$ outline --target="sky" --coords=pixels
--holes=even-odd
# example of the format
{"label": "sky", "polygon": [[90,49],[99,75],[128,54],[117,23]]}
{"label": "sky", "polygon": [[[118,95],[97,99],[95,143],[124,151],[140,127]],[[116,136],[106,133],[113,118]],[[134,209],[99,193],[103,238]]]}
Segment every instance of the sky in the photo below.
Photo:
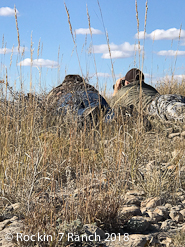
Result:
{"label": "sky", "polygon": [[[182,80],[185,74],[185,20],[184,16],[185,6],[185,0],[170,0],[166,1],[162,0],[148,0],[146,9],[146,0],[137,0],[137,12],[135,0],[77,0],[33,0],[29,1],[15,0],[1,0],[0,5],[0,35],[2,42],[0,49],[0,78],[5,80],[7,75],[9,84],[16,90],[19,90],[22,86],[25,91],[42,89],[43,90],[49,91],[55,86],[59,85],[67,74],[79,74],[89,79],[89,83],[93,85],[99,85],[99,91],[106,89],[108,93],[112,93],[112,87],[115,82],[115,80],[125,75],[128,70],[134,67],[140,68],[145,75],[145,81],[155,86],[157,82],[167,76],[169,81],[173,78]],[[15,9],[17,14],[17,26],[16,28]],[[135,15],[138,14],[138,22]]]}

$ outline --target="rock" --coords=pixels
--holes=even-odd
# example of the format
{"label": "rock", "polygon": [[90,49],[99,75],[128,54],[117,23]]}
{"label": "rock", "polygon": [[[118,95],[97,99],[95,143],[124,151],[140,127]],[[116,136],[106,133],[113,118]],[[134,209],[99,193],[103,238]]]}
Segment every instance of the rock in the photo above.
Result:
{"label": "rock", "polygon": [[184,201],[185,198],[183,194],[182,196],[179,196],[179,198],[181,202]]}
{"label": "rock", "polygon": [[163,201],[160,197],[156,197],[154,198],[150,198],[146,200],[141,202],[141,207],[152,208],[154,208],[161,205]]}
{"label": "rock", "polygon": [[[173,193],[174,198],[175,197],[176,201],[177,202],[175,203],[180,202],[184,201],[185,200],[185,196],[184,193],[180,192],[175,192],[177,193]],[[182,167],[181,168],[180,172],[182,169],[183,168],[185,168],[185,167]],[[180,204],[178,205],[181,205],[182,208],[181,202]],[[182,174],[181,173],[181,175],[182,175]]]}
{"label": "rock", "polygon": [[0,231],[2,231],[5,227],[6,225],[10,223],[10,220],[5,220],[1,222],[0,225]]}
{"label": "rock", "polygon": [[181,152],[177,149],[176,149],[172,152],[172,156],[173,158],[177,157],[177,155]]}
{"label": "rock", "polygon": [[147,173],[151,173],[155,167],[155,165],[156,161],[154,160],[150,161],[148,164],[147,162],[146,169]]}
{"label": "rock", "polygon": [[18,217],[14,216],[13,218],[5,220],[0,223],[0,231],[2,231],[6,226],[10,224],[16,220],[18,220]]}
{"label": "rock", "polygon": [[141,201],[143,198],[143,197],[132,195],[125,195],[124,202],[124,204],[129,205],[133,205],[140,206],[141,202]]}
{"label": "rock", "polygon": [[163,223],[162,221],[161,228],[162,231],[167,231],[172,228],[172,226],[176,225],[175,224],[173,220],[172,219],[169,219],[165,220]]}
{"label": "rock", "polygon": [[166,168],[171,171],[174,170],[175,170],[176,166],[177,165],[170,165]]}
{"label": "rock", "polygon": [[179,191],[181,192],[177,192],[173,194],[178,197],[183,195],[183,192]]}
{"label": "rock", "polygon": [[[6,220],[5,219],[2,223],[1,221],[0,239],[0,246],[9,247],[13,247],[16,245],[12,243],[10,239],[14,239],[15,241],[15,234],[22,232],[23,226],[23,222],[20,220],[17,219],[19,218],[15,216],[10,219]],[[8,238],[9,240],[6,239]]]}
{"label": "rock", "polygon": [[141,233],[145,232],[147,228],[148,228],[150,224],[146,218],[147,217],[139,216],[135,216],[133,217],[126,223],[126,227],[130,232],[137,233]]}
{"label": "rock", "polygon": [[161,242],[162,246],[169,247],[171,246],[172,240],[172,239],[168,237],[162,241]]}
{"label": "rock", "polygon": [[164,219],[168,218],[169,214],[168,209],[164,206],[158,206],[157,208],[153,209],[154,208],[149,209],[145,208],[141,208],[141,211],[143,216],[147,216],[151,218],[149,219],[147,220],[149,221],[153,224],[157,223],[162,220],[166,220]]}
{"label": "rock", "polygon": [[129,236],[129,242],[124,246],[131,247],[139,247],[137,246],[143,247],[147,246],[150,241],[150,240],[152,237],[146,235],[138,234],[133,234]]}
{"label": "rock", "polygon": [[163,216],[158,214],[159,213],[154,213],[153,211],[149,210],[147,212],[150,218],[150,222],[153,223],[157,223],[163,219]]}
{"label": "rock", "polygon": [[119,212],[119,217],[123,219],[129,218],[133,216],[140,216],[141,214],[140,208],[136,206],[132,206],[128,207],[123,207],[120,213]]}
{"label": "rock", "polygon": [[184,201],[183,199],[182,204],[185,205],[185,200]]}
{"label": "rock", "polygon": [[[185,166],[183,165],[180,170],[181,173],[185,173]],[[184,197],[185,199],[185,196],[183,196]]]}
{"label": "rock", "polygon": [[3,208],[4,206],[2,198],[0,201],[0,208]]}
{"label": "rock", "polygon": [[168,210],[172,208],[172,205],[168,203],[166,204],[165,205],[165,206]]}
{"label": "rock", "polygon": [[105,232],[100,228],[92,224],[86,224],[83,226],[83,230],[84,229],[86,234],[89,235],[93,235],[94,237],[95,240],[95,235],[98,236],[100,236],[100,240],[102,240],[106,238]]}
{"label": "rock", "polygon": [[162,217],[162,219],[164,219],[168,218],[169,214],[168,209],[164,206],[159,206],[155,209],[154,209],[153,213],[156,214],[163,216]]}
{"label": "rock", "polygon": [[[20,209],[21,205],[21,203],[14,203],[16,204],[12,204],[10,205],[5,207],[5,209],[3,211],[3,215],[4,219],[2,220],[10,219],[15,215],[17,214],[19,209]],[[1,223],[1,219],[0,221]]]}
{"label": "rock", "polygon": [[182,214],[183,218],[185,218],[185,209],[184,209],[179,212]]}
{"label": "rock", "polygon": [[179,204],[179,205],[174,206],[170,209],[172,210],[177,211],[179,211],[183,209],[183,206]]}
{"label": "rock", "polygon": [[168,138],[169,137],[171,139],[173,139],[175,137],[179,137],[180,136],[180,132],[176,133],[173,133],[169,134]]}
{"label": "rock", "polygon": [[181,229],[181,231],[185,233],[185,225],[184,223]]}
{"label": "rock", "polygon": [[185,137],[185,132],[184,130],[181,134],[181,137]]}
{"label": "rock", "polygon": [[183,215],[179,212],[172,209],[173,210],[171,210],[169,215],[172,220],[178,223],[183,221]]}
{"label": "rock", "polygon": [[145,192],[141,190],[142,191],[134,190],[131,190],[127,191],[128,192],[124,195],[128,195],[139,196],[144,196],[145,194]]}
{"label": "rock", "polygon": [[6,209],[4,210],[8,211],[12,211],[20,208],[21,204],[22,203],[16,203],[14,204],[9,205],[11,206],[6,207]]}
{"label": "rock", "polygon": [[150,198],[146,199],[145,200],[141,202],[141,206],[142,208],[146,208],[147,203],[152,199]]}
{"label": "rock", "polygon": [[142,214],[145,214],[147,212],[147,208],[145,207],[141,207],[140,209]]}
{"label": "rock", "polygon": [[[103,243],[105,244],[100,246],[111,247],[143,247],[150,246],[149,243],[153,244],[153,237],[150,235],[136,234],[132,234],[130,235],[126,235],[126,239],[124,236],[125,235],[121,235],[121,240],[117,239],[116,240],[116,241],[105,242]],[[125,240],[123,239],[125,238]],[[152,246],[154,245],[150,245]]]}
{"label": "rock", "polygon": [[2,215],[0,215],[0,221],[1,223],[4,219],[5,221],[5,217]]}
{"label": "rock", "polygon": [[155,233],[160,231],[160,224],[157,224],[150,222],[151,224],[147,230],[149,232],[155,232]]}

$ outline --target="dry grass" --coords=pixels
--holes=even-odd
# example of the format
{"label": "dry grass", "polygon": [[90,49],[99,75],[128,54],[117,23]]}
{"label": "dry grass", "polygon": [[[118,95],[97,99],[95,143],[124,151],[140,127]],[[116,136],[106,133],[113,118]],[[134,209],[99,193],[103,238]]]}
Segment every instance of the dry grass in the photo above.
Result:
{"label": "dry grass", "polygon": [[[132,188],[145,191],[146,197],[155,196],[170,198],[175,202],[174,193],[180,189],[185,189],[184,174],[178,172],[184,165],[184,141],[172,141],[166,137],[165,126],[155,132],[145,132],[144,129],[139,129],[136,122],[120,117],[110,124],[102,123],[101,132],[98,128],[89,130],[85,128],[80,130],[75,122],[70,124],[55,116],[48,113],[46,104],[43,95],[42,103],[34,98],[26,100],[22,95],[16,103],[2,100],[0,104],[0,117],[1,121],[0,138],[1,175],[0,193],[5,205],[8,201],[12,203],[17,202],[22,202],[21,214],[25,219],[27,233],[45,232],[52,235],[62,229],[68,231],[71,227],[66,228],[66,223],[70,224],[79,218],[82,225],[86,223],[94,223],[106,230],[118,230],[125,223],[118,218],[118,212],[123,202],[122,198],[126,190]],[[146,168],[146,164],[155,159],[155,165],[151,174]],[[173,158],[171,152],[175,149],[179,150],[177,157]],[[175,168],[170,170],[163,164],[168,162]],[[57,240],[51,246],[55,246]]]}
{"label": "dry grass", "polygon": [[[176,198],[173,194],[179,190],[185,190],[184,173],[185,154],[184,150],[185,140],[172,140],[167,137],[169,131],[184,131],[183,125],[173,123],[163,124],[153,121],[153,130],[149,132],[145,131],[144,127],[140,127],[136,118],[130,119],[120,115],[110,123],[102,122],[97,128],[84,126],[80,130],[77,123],[51,113],[47,104],[46,95],[42,94],[37,97],[27,97],[21,92],[14,95],[11,101],[2,96],[0,102],[0,196],[4,205],[21,201],[22,206],[19,213],[25,220],[25,231],[29,234],[40,232],[57,236],[58,232],[72,231],[80,233],[83,223],[94,223],[106,230],[113,231],[119,231],[125,222],[118,217],[118,211],[122,207],[124,194],[129,189],[136,189],[145,191],[146,197],[159,196],[172,200],[175,204]],[[161,83],[157,87],[160,93],[177,93],[185,95],[184,81],[179,83],[173,81],[169,83]],[[69,12],[65,5],[73,41],[76,46],[70,19]],[[146,166],[151,161],[156,161],[151,173]],[[59,246],[57,237],[49,246]],[[16,17],[16,24],[18,35],[18,42],[20,45],[19,31]],[[171,155],[174,150],[179,150],[176,156]],[[37,55],[39,56],[40,44],[39,40]],[[32,73],[30,79],[30,90],[32,86]],[[61,243],[66,246],[66,239]],[[6,91],[9,86],[6,81]],[[32,242],[26,244],[32,247]]]}
{"label": "dry grass", "polygon": [[176,78],[165,76],[167,77],[157,82],[156,89],[158,90],[160,94],[177,94],[185,96],[185,77],[180,80],[174,79]]}

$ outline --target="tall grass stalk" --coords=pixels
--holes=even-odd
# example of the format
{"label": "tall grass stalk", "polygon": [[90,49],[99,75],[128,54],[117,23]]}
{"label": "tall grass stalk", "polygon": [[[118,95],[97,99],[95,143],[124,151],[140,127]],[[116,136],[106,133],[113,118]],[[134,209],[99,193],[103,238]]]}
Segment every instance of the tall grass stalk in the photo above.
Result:
{"label": "tall grass stalk", "polygon": [[[119,216],[125,202],[125,194],[127,190],[143,190],[146,198],[158,196],[176,201],[175,192],[179,190],[185,190],[184,155],[184,140],[182,136],[177,140],[167,138],[169,131],[173,132],[178,131],[183,132],[184,128],[183,124],[173,123],[163,124],[153,121],[153,131],[148,132],[138,123],[137,119],[122,114],[116,115],[114,120],[110,123],[101,122],[101,126],[90,128],[85,121],[83,128],[79,128],[77,122],[57,115],[52,112],[48,105],[46,93],[42,92],[37,95],[26,95],[23,89],[23,77],[20,65],[20,77],[21,89],[19,93],[12,89],[12,93],[8,94],[11,89],[8,80],[8,68],[4,72],[5,78],[0,82],[5,85],[6,94],[0,98],[0,199],[3,205],[0,210],[3,215],[6,205],[18,202],[22,204],[17,214],[25,223],[25,233],[33,235],[39,232],[56,235],[60,232],[75,232],[81,234],[82,226],[87,223],[92,223],[110,232],[119,232],[128,219],[121,219]],[[178,91],[185,95],[184,79],[181,83],[173,82],[172,94]],[[76,41],[72,29],[69,13],[65,4],[71,34],[81,70]],[[162,83],[157,87],[161,93],[169,91],[169,83]],[[42,55],[43,46],[39,41],[37,52],[37,58]],[[32,87],[33,71],[30,69],[30,91]],[[32,60],[33,50],[33,42],[31,37],[30,55]],[[57,246],[58,242],[57,236],[50,245]],[[146,23],[148,6],[146,1],[145,26],[146,31]],[[20,47],[20,40],[18,26],[16,18],[18,41]],[[19,60],[25,56],[24,51],[18,55]],[[139,34],[139,26],[138,11],[136,6],[136,12]],[[91,30],[89,13],[87,9],[89,28]],[[63,246],[70,245],[64,238]],[[9,70],[13,64],[11,55]],[[39,67],[40,83],[42,71]],[[60,48],[58,54],[58,62],[60,59]],[[108,45],[110,50],[108,36],[106,36]],[[154,166],[149,166],[152,161]],[[33,243],[27,243],[28,247]]]}

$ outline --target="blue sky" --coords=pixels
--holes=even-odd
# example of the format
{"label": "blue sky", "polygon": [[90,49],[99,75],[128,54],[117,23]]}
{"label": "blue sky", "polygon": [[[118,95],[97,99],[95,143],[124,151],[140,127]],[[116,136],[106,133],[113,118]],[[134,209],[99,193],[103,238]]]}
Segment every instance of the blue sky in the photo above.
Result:
{"label": "blue sky", "polygon": [[[147,82],[155,84],[159,80],[167,75],[169,76],[169,81],[172,75],[182,81],[185,70],[185,20],[184,15],[185,5],[185,1],[181,0],[170,0],[166,1],[162,0],[148,0],[148,5],[145,40],[143,35],[145,19],[146,0],[138,0],[139,34],[140,47],[138,43],[137,26],[135,0],[99,0],[101,12],[97,0],[66,0],[65,3],[69,12],[75,44],[74,45],[68,22],[68,19],[63,0],[33,0],[29,1],[15,0],[2,0],[0,4],[0,20],[1,24],[0,35],[2,42],[0,50],[1,63],[0,72],[0,77],[4,79],[7,72],[9,84],[15,88],[19,89],[21,82],[23,82],[25,90],[29,90],[31,80],[32,86],[36,90],[40,87],[48,91],[63,81],[65,74],[78,74],[90,77],[90,83],[94,85],[98,82],[100,89],[103,89],[107,84],[107,90],[111,92],[114,79],[112,76],[112,65],[114,70],[115,78],[125,75],[128,70],[133,67],[143,68]],[[14,5],[16,6],[18,17],[17,16],[20,39],[20,52],[18,52],[18,42],[17,33],[14,15]],[[87,14],[87,7],[89,12],[92,36],[89,33],[89,24]],[[111,60],[108,48],[106,32],[108,33],[109,42],[111,51]],[[30,51],[31,47],[31,38],[32,40],[32,56]],[[142,58],[144,53],[144,63]]]}

